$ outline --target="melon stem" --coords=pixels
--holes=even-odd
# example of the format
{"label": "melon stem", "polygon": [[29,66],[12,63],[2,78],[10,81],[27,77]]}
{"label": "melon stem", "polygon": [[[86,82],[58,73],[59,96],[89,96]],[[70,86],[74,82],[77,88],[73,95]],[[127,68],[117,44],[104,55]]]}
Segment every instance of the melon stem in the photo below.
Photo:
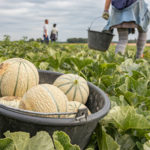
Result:
{"label": "melon stem", "polygon": [[78,84],[78,80],[76,80],[75,79],[74,84]]}

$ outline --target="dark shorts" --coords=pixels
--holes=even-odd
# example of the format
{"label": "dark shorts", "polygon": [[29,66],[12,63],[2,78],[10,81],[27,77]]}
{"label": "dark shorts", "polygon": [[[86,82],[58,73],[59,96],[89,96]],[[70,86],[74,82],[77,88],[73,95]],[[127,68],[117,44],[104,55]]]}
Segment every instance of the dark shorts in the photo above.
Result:
{"label": "dark shorts", "polygon": [[57,39],[57,38],[56,34],[52,34],[51,33],[50,38],[52,41],[56,41]]}
{"label": "dark shorts", "polygon": [[45,44],[46,43],[49,43],[49,40],[48,35],[46,38],[45,35],[43,35],[44,39]]}

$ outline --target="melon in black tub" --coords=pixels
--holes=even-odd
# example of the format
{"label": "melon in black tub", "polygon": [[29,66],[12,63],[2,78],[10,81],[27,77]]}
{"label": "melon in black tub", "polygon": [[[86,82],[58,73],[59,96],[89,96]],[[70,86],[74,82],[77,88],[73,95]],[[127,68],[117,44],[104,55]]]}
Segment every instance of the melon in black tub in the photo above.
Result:
{"label": "melon in black tub", "polygon": [[[21,111],[10,108],[0,105],[0,134],[2,137],[2,134],[8,130],[12,131],[10,132],[17,131],[23,131],[28,132],[32,135],[31,136],[35,135],[38,131],[46,131],[51,135],[52,135],[54,131],[58,130],[66,132],[70,137],[72,142],[72,144],[76,144],[79,145],[82,150],[86,147],[90,139],[90,137],[100,119],[104,117],[108,112],[110,108],[110,102],[106,94],[100,89],[91,83],[88,82],[89,90],[89,96],[86,105],[92,113],[91,115],[87,116],[87,119],[84,118],[80,120],[76,120],[75,118],[52,118],[42,117],[38,115],[30,115],[26,112],[21,112]],[[40,84],[45,84],[43,83],[52,84],[55,80],[56,78],[61,75],[60,73],[47,71],[43,71],[39,70],[40,82]]]}

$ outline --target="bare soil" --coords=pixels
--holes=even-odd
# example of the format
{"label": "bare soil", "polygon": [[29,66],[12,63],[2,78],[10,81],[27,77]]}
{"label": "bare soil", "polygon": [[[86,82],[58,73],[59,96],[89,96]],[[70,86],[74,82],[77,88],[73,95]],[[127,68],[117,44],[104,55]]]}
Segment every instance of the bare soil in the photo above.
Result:
{"label": "bare soil", "polygon": [[[129,46],[136,46],[136,43],[128,43]],[[150,43],[146,43],[146,46],[150,46]],[[118,43],[112,43],[112,45],[116,45]]]}

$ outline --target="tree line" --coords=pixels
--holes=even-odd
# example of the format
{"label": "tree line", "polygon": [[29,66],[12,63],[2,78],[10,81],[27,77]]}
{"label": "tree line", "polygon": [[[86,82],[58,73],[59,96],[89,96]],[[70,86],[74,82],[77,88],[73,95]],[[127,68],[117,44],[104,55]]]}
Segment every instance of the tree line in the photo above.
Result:
{"label": "tree line", "polygon": [[[68,43],[88,43],[88,39],[86,38],[69,38],[65,41]],[[29,38],[25,36],[21,38],[23,39],[22,40],[29,42],[35,41],[40,42],[44,41],[43,40],[42,38],[36,38],[38,39],[31,38],[27,39]],[[8,35],[4,35],[4,40],[10,40],[10,36]],[[133,40],[129,40],[128,43],[135,43],[138,41],[135,39],[131,39]],[[147,43],[150,43],[150,39],[149,40],[148,38]],[[113,41],[113,43],[117,43],[117,41]]]}

